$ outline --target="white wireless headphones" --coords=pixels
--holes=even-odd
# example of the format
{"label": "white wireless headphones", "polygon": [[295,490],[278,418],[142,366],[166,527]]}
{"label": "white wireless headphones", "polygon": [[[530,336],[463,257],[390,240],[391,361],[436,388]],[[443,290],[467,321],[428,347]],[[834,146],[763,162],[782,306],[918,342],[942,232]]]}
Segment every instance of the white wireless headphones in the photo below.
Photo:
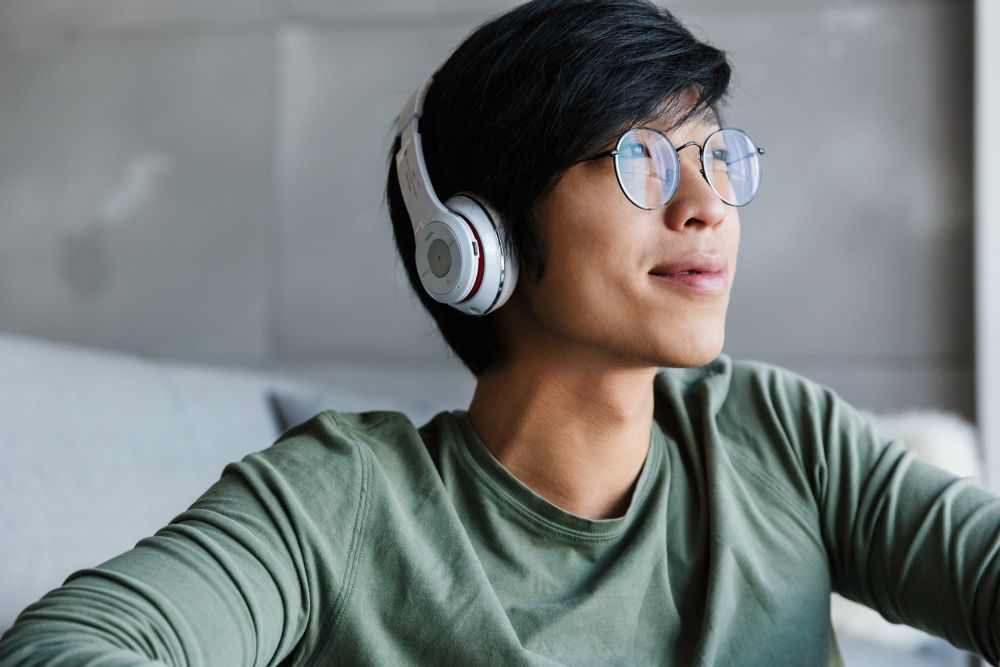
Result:
{"label": "white wireless headphones", "polygon": [[398,178],[405,205],[413,226],[415,241],[416,266],[423,287],[432,298],[470,315],[481,316],[496,310],[510,298],[517,280],[518,268],[515,256],[509,245],[505,225],[499,214],[481,198],[469,192],[458,192],[442,204],[431,186],[422,150],[421,136],[417,129],[426,93],[433,79],[431,75],[408,100],[396,120],[395,134],[401,136],[401,143],[395,159]]}

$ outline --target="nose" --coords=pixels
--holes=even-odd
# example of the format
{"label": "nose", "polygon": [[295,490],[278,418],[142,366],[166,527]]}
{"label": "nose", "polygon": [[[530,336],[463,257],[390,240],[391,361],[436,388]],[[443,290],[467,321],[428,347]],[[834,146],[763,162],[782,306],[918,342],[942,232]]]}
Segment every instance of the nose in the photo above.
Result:
{"label": "nose", "polygon": [[[663,210],[668,226],[679,231],[689,224],[703,224],[718,228],[726,218],[727,206],[709,184],[701,171],[701,164],[696,151],[680,152],[680,177],[678,186],[673,198]],[[684,152],[689,153],[686,160]]]}

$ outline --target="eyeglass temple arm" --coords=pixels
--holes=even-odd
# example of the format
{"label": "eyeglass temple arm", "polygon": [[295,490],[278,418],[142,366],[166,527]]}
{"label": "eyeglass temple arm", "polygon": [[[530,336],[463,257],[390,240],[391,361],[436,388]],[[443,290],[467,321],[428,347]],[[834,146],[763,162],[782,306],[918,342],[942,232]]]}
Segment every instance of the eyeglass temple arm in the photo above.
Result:
{"label": "eyeglass temple arm", "polygon": [[764,155],[766,150],[762,147],[757,147],[755,152],[749,153],[739,158],[726,162],[727,165],[734,164],[738,162],[754,156],[755,154]]}
{"label": "eyeglass temple arm", "polygon": [[606,151],[578,160],[578,162],[582,162],[589,161],[606,157],[611,156],[617,155],[619,151],[617,148]]}

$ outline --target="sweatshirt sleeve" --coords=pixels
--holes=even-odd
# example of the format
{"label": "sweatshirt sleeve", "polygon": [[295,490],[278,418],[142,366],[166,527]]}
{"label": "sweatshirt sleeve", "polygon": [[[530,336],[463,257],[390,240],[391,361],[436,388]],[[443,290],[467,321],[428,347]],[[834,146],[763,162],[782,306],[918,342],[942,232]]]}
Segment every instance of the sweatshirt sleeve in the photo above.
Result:
{"label": "sweatshirt sleeve", "polygon": [[94,567],[73,572],[62,585],[23,610],[12,627],[0,639],[0,665],[97,666],[152,665],[233,666],[276,664],[291,655],[308,655],[319,638],[332,634],[352,555],[357,549],[356,531],[361,523],[364,461],[357,446],[338,436],[335,421],[322,414],[285,432],[271,447],[224,466],[220,479],[179,516],[132,549]]}
{"label": "sweatshirt sleeve", "polygon": [[945,639],[996,664],[1000,651],[1000,498],[972,477],[961,477],[918,458],[898,440],[886,438],[873,423],[831,389],[798,377],[794,394],[803,401],[799,414],[805,416],[803,463],[817,503],[821,531],[829,559],[834,590],[845,597],[875,609],[891,622],[908,625]]}

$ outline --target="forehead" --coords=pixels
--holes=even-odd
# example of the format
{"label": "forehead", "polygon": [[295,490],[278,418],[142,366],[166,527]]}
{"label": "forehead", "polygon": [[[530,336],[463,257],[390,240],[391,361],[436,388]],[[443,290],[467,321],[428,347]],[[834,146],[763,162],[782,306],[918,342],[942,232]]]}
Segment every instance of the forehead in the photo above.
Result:
{"label": "forehead", "polygon": [[714,131],[720,129],[721,123],[716,111],[711,105],[702,106],[696,113],[691,113],[699,99],[695,93],[690,91],[664,98],[651,115],[637,121],[633,120],[629,125],[620,126],[604,135],[604,139],[595,150],[606,151],[614,147],[630,129],[637,127],[650,127],[658,130],[667,136],[675,146],[692,140],[701,143]]}
{"label": "forehead", "polygon": [[715,111],[709,108],[705,109],[683,122],[679,122],[682,117],[674,116],[658,116],[622,129],[618,135],[605,141],[602,150],[607,150],[613,147],[624,138],[626,132],[637,127],[647,127],[661,131],[676,146],[693,140],[701,144],[714,131],[720,129],[720,123]]}
{"label": "forehead", "polygon": [[705,107],[696,114],[685,120],[683,119],[684,113],[677,113],[665,114],[651,119],[642,125],[659,129],[672,139],[678,138],[693,139],[702,139],[713,131],[720,128],[720,122],[715,110],[710,107]]}
{"label": "forehead", "polygon": [[704,101],[699,90],[693,84],[682,89],[665,95],[653,109],[649,119],[669,124],[677,125],[689,115],[688,121],[697,118],[707,118],[718,121],[715,110],[712,105],[703,105],[699,108],[697,113],[691,116],[692,112]]}

